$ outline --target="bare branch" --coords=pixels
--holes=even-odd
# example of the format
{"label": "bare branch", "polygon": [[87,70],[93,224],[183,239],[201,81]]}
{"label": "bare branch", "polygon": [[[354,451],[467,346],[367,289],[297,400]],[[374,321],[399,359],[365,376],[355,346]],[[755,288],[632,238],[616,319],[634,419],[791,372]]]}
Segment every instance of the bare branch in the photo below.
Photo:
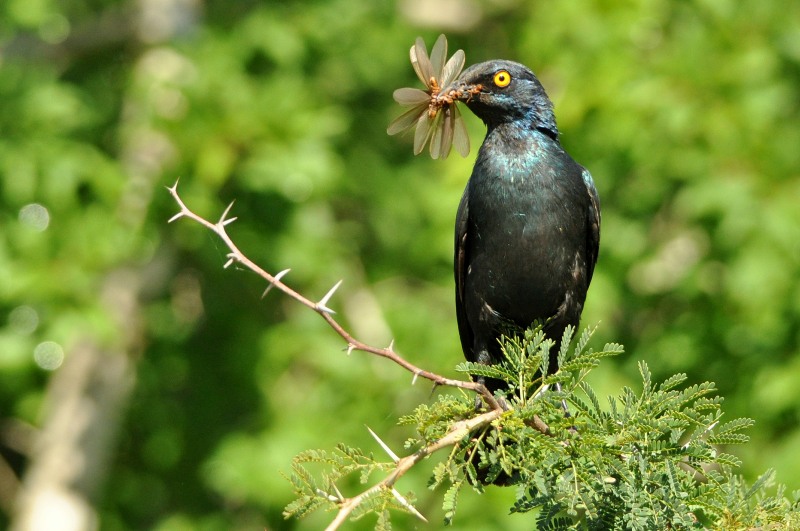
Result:
{"label": "bare branch", "polygon": [[178,181],[167,189],[180,208],[179,212],[168,221],[172,222],[184,216],[214,232],[223,241],[230,251],[225,267],[237,262],[266,280],[269,284],[264,294],[274,287],[298,302],[319,314],[328,324],[347,344],[348,354],[356,350],[387,358],[412,373],[415,378],[422,377],[431,381],[435,384],[471,390],[482,396],[488,407],[492,409],[503,410],[502,406],[485,386],[476,382],[452,379],[421,369],[399,355],[393,349],[393,342],[386,348],[375,347],[357,340],[332,317],[333,311],[327,307],[327,302],[342,282],[337,283],[318,303],[307,298],[285,284],[280,280],[288,271],[288,269],[272,275],[253,262],[242,253],[226,232],[226,225],[236,218],[227,218],[234,203],[229,204],[218,222],[213,223],[196,214],[188,208],[180,197],[178,191]]}

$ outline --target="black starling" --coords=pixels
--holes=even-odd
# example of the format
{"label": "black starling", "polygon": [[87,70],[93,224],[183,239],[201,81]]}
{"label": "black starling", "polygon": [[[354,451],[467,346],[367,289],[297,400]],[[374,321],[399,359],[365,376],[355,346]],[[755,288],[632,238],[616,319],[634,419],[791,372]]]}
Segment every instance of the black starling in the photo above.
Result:
{"label": "black starling", "polygon": [[[455,249],[456,313],[462,347],[467,360],[491,365],[502,359],[498,340],[501,335],[520,334],[537,320],[544,323],[544,332],[557,343],[551,352],[549,371],[556,371],[558,346],[567,325],[578,325],[598,254],[600,223],[599,199],[590,173],[571,158],[561,146],[552,104],[534,73],[522,64],[500,59],[472,65],[451,85],[442,89],[441,93],[454,95],[487,125],[487,132],[459,206],[456,220]],[[492,391],[501,388],[501,382],[485,381]]]}

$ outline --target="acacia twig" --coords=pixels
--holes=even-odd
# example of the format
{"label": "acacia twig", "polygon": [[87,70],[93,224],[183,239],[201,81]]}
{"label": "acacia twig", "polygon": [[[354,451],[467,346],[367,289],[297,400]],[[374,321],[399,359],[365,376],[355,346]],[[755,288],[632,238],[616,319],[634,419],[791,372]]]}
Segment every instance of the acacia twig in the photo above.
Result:
{"label": "acacia twig", "polygon": [[382,489],[391,489],[393,494],[403,506],[418,517],[425,521],[428,521],[394,489],[395,483],[409,470],[420,461],[440,449],[456,445],[472,432],[489,424],[500,417],[504,412],[500,407],[464,420],[454,423],[446,435],[414,453],[396,461],[396,467],[386,478],[352,498],[342,498],[337,500],[340,507],[335,519],[327,526],[326,531],[333,531],[339,528],[345,521],[352,511],[366,499]]}
{"label": "acacia twig", "polygon": [[481,383],[447,378],[418,367],[396,353],[393,348],[393,340],[388,347],[382,348],[366,344],[353,337],[333,316],[335,312],[328,307],[328,302],[343,281],[338,282],[318,301],[313,301],[286,285],[282,280],[289,270],[285,270],[273,275],[254,263],[243,253],[238,248],[227,233],[226,226],[235,221],[237,217],[228,217],[234,202],[229,204],[218,221],[213,223],[196,214],[188,208],[178,194],[177,183],[167,189],[180,207],[180,212],[170,218],[169,222],[186,217],[204,226],[215,233],[223,241],[230,251],[227,255],[228,260],[224,266],[228,267],[236,261],[266,280],[269,284],[264,294],[274,287],[298,302],[319,314],[326,322],[347,344],[347,352],[360,351],[387,358],[414,374],[414,381],[420,376],[437,384],[471,390],[480,395],[490,409],[503,410],[502,406],[488,389]]}

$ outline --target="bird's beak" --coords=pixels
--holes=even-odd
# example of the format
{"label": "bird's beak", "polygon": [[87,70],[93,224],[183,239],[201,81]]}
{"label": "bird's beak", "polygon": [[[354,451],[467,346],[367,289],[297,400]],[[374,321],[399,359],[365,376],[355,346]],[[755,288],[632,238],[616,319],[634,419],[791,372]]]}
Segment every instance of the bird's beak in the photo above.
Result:
{"label": "bird's beak", "polygon": [[462,80],[457,80],[449,85],[441,89],[436,97],[438,102],[442,104],[450,104],[456,101],[470,102],[471,98],[482,91],[482,84],[472,84]]}

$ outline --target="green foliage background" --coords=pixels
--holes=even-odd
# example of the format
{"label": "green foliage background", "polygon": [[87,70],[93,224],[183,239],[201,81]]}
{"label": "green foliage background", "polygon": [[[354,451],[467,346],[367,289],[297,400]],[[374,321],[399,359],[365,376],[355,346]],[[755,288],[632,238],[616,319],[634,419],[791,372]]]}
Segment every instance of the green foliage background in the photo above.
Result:
{"label": "green foliage background", "polygon": [[[409,434],[391,421],[429,399],[430,388],[383,360],[342,352],[342,345],[318,317],[274,293],[261,301],[262,282],[242,270],[222,270],[226,251],[212,235],[186,221],[165,224],[176,209],[163,187],[181,178],[180,189],[189,206],[214,219],[235,198],[231,234],[249,256],[274,272],[291,266],[287,282],[307,294],[321,296],[339,279],[346,280],[331,304],[361,340],[395,347],[419,366],[453,376],[461,357],[453,314],[451,264],[453,218],[473,157],[434,161],[411,154],[411,139],[386,137],[385,126],[400,110],[391,99],[393,89],[416,83],[406,52],[418,34],[429,42],[445,31],[452,49],[464,48],[468,64],[497,57],[519,60],[536,71],[555,102],[564,147],[593,173],[603,206],[602,248],[583,323],[601,322],[597,341],[623,342],[628,354],[597,369],[593,384],[602,395],[638,381],[637,361],[645,359],[657,381],[677,372],[688,372],[691,383],[715,380],[731,415],[755,418],[751,444],[737,450],[749,478],[775,466],[778,481],[800,489],[800,207],[800,3],[747,0],[525,2],[520,0],[432,2],[406,1],[226,2],[7,0],[0,8],[0,417],[38,425],[48,373],[34,363],[35,346],[50,340],[62,346],[66,356],[86,337],[111,346],[131,331],[110,319],[100,293],[119,271],[140,271],[143,356],[137,360],[137,380],[98,508],[103,529],[316,529],[328,521],[325,513],[302,522],[283,521],[280,510],[292,498],[291,486],[279,473],[305,448],[333,448],[338,441],[369,449],[368,425],[399,450]],[[491,488],[484,497],[465,492],[453,528],[530,529],[526,516],[505,514],[514,494]],[[440,493],[421,498],[417,507],[435,524],[441,522]],[[408,474],[400,484],[424,486],[432,465]],[[471,114],[467,119],[474,147],[483,136],[483,127]],[[41,208],[47,208],[50,224],[42,231]]]}

